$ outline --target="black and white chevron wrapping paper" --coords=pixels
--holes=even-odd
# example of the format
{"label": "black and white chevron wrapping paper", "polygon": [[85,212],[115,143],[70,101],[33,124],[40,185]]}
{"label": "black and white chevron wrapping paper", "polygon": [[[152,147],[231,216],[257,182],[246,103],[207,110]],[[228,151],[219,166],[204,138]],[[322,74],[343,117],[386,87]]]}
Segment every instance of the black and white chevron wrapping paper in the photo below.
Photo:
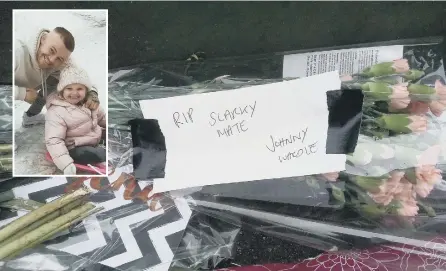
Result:
{"label": "black and white chevron wrapping paper", "polygon": [[[91,201],[97,205],[105,208],[103,211],[84,220],[81,225],[76,227],[70,235],[61,238],[57,238],[55,242],[48,244],[48,247],[84,258],[94,262],[120,270],[167,270],[173,258],[175,249],[179,246],[182,235],[191,215],[191,209],[183,198],[170,199],[168,203],[161,201],[157,207],[158,211],[151,211],[148,204],[135,203],[124,199],[125,185],[115,191],[98,191],[91,197]],[[67,185],[70,181],[63,177],[55,177],[11,188],[16,197],[35,200],[42,203],[50,201],[62,195]],[[23,211],[11,212],[7,213],[3,211],[0,217],[0,226],[1,226],[27,213]],[[101,179],[101,183],[108,184],[113,182],[124,172],[132,172],[130,167],[115,170],[114,174],[106,178]],[[142,190],[147,183],[139,181],[138,185]],[[91,188],[87,179],[84,184]]]}

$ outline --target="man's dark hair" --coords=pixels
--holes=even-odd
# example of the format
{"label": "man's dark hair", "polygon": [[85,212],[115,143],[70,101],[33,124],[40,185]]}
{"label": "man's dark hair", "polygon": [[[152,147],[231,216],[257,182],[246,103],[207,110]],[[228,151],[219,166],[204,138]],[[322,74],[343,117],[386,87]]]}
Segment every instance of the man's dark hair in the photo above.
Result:
{"label": "man's dark hair", "polygon": [[66,29],[62,27],[57,27],[52,31],[54,31],[60,35],[63,41],[66,48],[71,52],[73,52],[75,47],[75,41],[73,35]]}

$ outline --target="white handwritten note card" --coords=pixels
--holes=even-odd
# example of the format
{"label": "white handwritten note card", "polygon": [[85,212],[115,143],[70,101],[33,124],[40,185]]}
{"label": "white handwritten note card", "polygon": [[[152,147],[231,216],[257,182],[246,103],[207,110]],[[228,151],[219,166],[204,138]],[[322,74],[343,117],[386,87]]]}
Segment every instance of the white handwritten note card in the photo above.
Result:
{"label": "white handwritten note card", "polygon": [[310,77],[288,81],[225,91],[140,101],[140,105],[145,118],[150,119],[157,119],[165,139],[167,152],[166,157],[165,177],[154,181],[154,191],[160,192],[207,185],[306,175],[345,170],[345,155],[334,155],[326,154],[326,144],[328,125],[328,114],[326,91],[340,89],[340,83],[338,71]]}

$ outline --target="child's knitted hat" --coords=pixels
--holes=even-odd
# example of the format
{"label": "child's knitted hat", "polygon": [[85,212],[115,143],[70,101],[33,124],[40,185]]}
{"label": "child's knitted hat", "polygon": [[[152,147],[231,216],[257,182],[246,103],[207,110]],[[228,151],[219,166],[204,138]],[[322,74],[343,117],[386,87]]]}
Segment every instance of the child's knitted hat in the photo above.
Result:
{"label": "child's knitted hat", "polygon": [[89,90],[93,87],[86,71],[74,65],[68,65],[61,70],[60,75],[59,82],[57,87],[57,91],[59,92],[63,90],[67,85],[78,83],[76,84],[81,84],[87,87],[87,90]]}

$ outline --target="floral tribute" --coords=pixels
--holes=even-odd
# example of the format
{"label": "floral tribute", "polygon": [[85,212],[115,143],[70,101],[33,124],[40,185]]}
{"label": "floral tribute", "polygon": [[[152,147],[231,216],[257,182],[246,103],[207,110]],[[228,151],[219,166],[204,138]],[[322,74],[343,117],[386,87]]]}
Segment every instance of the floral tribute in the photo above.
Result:
{"label": "floral tribute", "polygon": [[[437,166],[441,153],[440,136],[430,133],[429,128],[446,109],[446,87],[439,79],[432,85],[425,85],[417,82],[425,75],[423,71],[410,69],[407,59],[399,59],[391,62],[379,63],[365,69],[357,74],[341,76],[342,89],[362,90],[365,96],[364,100],[362,121],[358,143],[354,153],[348,154],[347,171],[323,174],[322,176],[331,186],[332,196],[336,201],[354,208],[362,215],[376,221],[379,217],[387,219],[393,216],[411,222],[416,215],[422,212],[431,216],[435,216],[434,210],[424,201],[442,179],[442,172]],[[336,184],[341,182],[346,185],[341,187]]]}

